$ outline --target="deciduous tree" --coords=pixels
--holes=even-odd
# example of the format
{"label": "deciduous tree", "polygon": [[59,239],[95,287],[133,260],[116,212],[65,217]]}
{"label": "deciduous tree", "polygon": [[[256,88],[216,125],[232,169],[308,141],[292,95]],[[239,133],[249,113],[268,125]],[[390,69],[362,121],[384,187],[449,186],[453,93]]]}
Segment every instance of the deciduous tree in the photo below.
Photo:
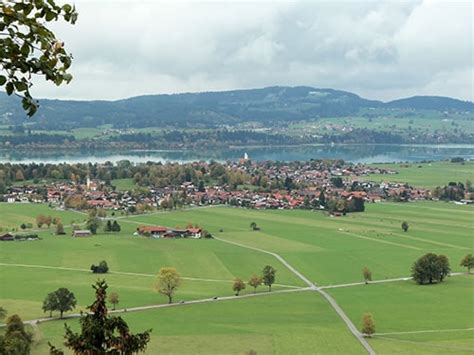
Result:
{"label": "deciduous tree", "polygon": [[407,232],[409,228],[409,226],[408,222],[404,221],[403,221],[401,225],[401,229],[402,228],[404,232]]}
{"label": "deciduous tree", "polygon": [[59,221],[56,225],[56,234],[59,235],[64,235],[65,233],[63,224],[60,222]]}
{"label": "deciduous tree", "polygon": [[364,267],[362,271],[364,279],[366,284],[368,284],[369,281],[372,281],[372,272],[366,267]]}
{"label": "deciduous tree", "polygon": [[28,116],[32,116],[37,110],[38,104],[32,97],[30,91],[32,84],[32,76],[37,75],[42,76],[45,80],[53,82],[58,86],[64,82],[69,83],[72,79],[72,75],[68,73],[73,57],[67,53],[64,47],[64,43],[58,40],[53,32],[47,25],[51,21],[62,19],[69,23],[74,24],[78,16],[73,5],[65,4],[61,6],[55,4],[55,0],[41,1],[28,1],[2,0],[0,7],[0,87],[4,86],[8,95],[16,94],[22,98],[22,105]]}
{"label": "deciduous tree", "polygon": [[253,275],[250,279],[248,283],[250,286],[254,288],[254,293],[256,293],[256,288],[262,284],[262,277],[256,276],[258,275]]}
{"label": "deciduous tree", "polygon": [[168,302],[171,304],[174,295],[181,283],[181,279],[180,275],[175,268],[171,267],[164,267],[159,270],[157,283],[156,286],[156,290],[160,293],[168,297]]}
{"label": "deciduous tree", "polygon": [[413,264],[412,269],[412,276],[415,281],[419,284],[423,284],[427,283],[431,284],[435,281],[442,282],[445,276],[449,275],[450,269],[448,258],[443,255],[436,256],[438,255],[431,253],[427,253],[421,257]]}
{"label": "deciduous tree", "polygon": [[119,297],[118,293],[114,292],[111,292],[108,298],[109,302],[113,305],[113,310],[115,310],[116,306],[119,302]]}
{"label": "deciduous tree", "polygon": [[1,307],[0,308],[0,320],[5,318],[7,314],[7,310],[5,308]]}
{"label": "deciduous tree", "polygon": [[56,309],[52,309],[60,312],[60,318],[64,317],[63,316],[63,313],[69,311],[73,310],[75,307],[77,302],[74,293],[73,293],[66,288],[60,288],[52,293],[56,296],[56,300],[54,304]]}
{"label": "deciduous tree", "polygon": [[363,324],[361,332],[365,335],[365,336],[370,337],[375,333],[375,325],[373,317],[371,313],[365,313],[363,316],[362,322]]}
{"label": "deciduous tree", "polygon": [[240,278],[236,278],[234,281],[233,286],[233,290],[236,294],[237,297],[241,291],[245,289],[246,287],[245,283]]}
{"label": "deciduous tree", "polygon": [[58,309],[58,301],[57,296],[55,292],[50,292],[52,293],[48,293],[48,294],[45,299],[44,299],[42,308],[43,312],[45,312],[50,311],[49,316],[52,317],[52,312]]}
{"label": "deciduous tree", "polygon": [[460,266],[467,267],[468,271],[469,274],[471,270],[473,267],[474,269],[474,257],[472,254],[468,254],[461,260],[460,265]]}
{"label": "deciduous tree", "polygon": [[268,265],[264,267],[263,272],[262,279],[264,284],[269,287],[269,292],[271,291],[271,287],[272,285],[275,281],[275,275],[276,271],[272,266]]}

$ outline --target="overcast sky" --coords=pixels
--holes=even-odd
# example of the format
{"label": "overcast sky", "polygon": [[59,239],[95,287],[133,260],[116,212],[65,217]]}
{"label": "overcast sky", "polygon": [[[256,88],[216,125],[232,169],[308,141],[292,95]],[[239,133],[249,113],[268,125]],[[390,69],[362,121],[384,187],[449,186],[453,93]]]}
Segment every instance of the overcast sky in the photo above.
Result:
{"label": "overcast sky", "polygon": [[385,100],[416,95],[441,95],[473,100],[473,6],[470,1],[279,1],[202,2],[198,1],[87,1],[75,0],[79,16],[77,25],[55,24],[54,29],[74,57],[72,72],[74,79],[70,85],[58,87],[41,82],[36,83],[33,92],[38,97],[85,99],[115,99],[147,94],[222,90],[280,85],[326,87],[351,91],[364,97]]}

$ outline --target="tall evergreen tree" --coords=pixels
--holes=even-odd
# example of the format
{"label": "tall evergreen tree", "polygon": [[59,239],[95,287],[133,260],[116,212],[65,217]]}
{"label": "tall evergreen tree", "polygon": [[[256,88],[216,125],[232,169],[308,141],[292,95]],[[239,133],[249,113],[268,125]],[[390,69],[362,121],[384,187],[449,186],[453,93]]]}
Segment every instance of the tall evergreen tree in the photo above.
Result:
{"label": "tall evergreen tree", "polygon": [[[98,280],[93,287],[95,289],[96,299],[92,305],[88,307],[91,312],[81,317],[80,322],[81,329],[80,333],[74,333],[69,326],[66,325],[65,343],[64,344],[76,354],[92,354],[96,355],[115,354],[130,354],[145,351],[150,338],[150,330],[136,334],[131,333],[127,324],[121,317],[109,317],[106,303],[107,297],[106,291],[108,287],[105,280]],[[50,353],[55,355],[64,354],[62,351],[57,349],[50,344]]]}

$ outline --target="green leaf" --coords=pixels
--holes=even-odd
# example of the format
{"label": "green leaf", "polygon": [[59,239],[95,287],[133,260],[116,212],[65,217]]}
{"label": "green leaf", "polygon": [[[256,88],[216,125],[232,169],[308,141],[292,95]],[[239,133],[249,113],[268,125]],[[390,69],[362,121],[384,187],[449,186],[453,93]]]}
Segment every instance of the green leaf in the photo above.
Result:
{"label": "green leaf", "polygon": [[6,83],[7,79],[5,76],[1,75],[0,76],[0,86],[2,86]]}
{"label": "green leaf", "polygon": [[21,49],[21,53],[25,56],[28,56],[30,52],[30,48],[28,44],[26,42],[22,45]]}
{"label": "green leaf", "polygon": [[68,73],[63,75],[64,80],[68,83],[73,79],[73,76],[70,74]]}
{"label": "green leaf", "polygon": [[14,84],[15,87],[17,91],[22,92],[22,91],[26,91],[28,87],[26,83],[21,81],[16,81]]}
{"label": "green leaf", "polygon": [[53,20],[57,17],[56,16],[53,12],[48,11],[46,14],[46,21],[48,21],[48,22]]}
{"label": "green leaf", "polygon": [[72,10],[72,6],[68,4],[64,4],[66,5],[63,5],[62,9],[66,12],[68,13],[69,12]]}
{"label": "green leaf", "polygon": [[11,95],[12,94],[14,90],[14,86],[13,86],[12,82],[8,82],[6,85],[6,91],[8,95]]}

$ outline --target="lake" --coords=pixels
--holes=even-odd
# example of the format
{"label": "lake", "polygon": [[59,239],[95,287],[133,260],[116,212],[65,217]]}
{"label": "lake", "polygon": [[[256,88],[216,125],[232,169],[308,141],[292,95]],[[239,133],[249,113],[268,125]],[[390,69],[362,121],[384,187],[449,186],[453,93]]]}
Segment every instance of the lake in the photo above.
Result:
{"label": "lake", "polygon": [[458,156],[467,159],[474,159],[474,145],[378,145],[369,144],[365,145],[327,145],[276,147],[214,149],[186,150],[129,150],[123,151],[97,150],[0,150],[0,162],[25,163],[35,162],[40,163],[59,163],[63,162],[72,163],[102,163],[107,161],[114,162],[122,160],[128,160],[135,163],[151,161],[160,162],[185,162],[201,160],[207,161],[214,160],[218,161],[237,160],[247,153],[251,159],[256,161],[269,160],[277,160],[284,161],[318,159],[342,159],[355,163],[378,163],[431,160],[443,160]]}

